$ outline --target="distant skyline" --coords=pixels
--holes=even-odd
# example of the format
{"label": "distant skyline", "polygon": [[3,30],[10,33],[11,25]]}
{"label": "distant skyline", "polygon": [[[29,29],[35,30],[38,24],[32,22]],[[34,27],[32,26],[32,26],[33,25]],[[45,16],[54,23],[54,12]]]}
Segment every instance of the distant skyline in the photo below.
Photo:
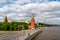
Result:
{"label": "distant skyline", "polygon": [[36,21],[44,23],[53,24],[60,24],[60,0],[0,0],[0,21],[3,21],[5,15],[6,16],[7,15],[8,20],[11,21],[11,20],[14,21],[26,21],[31,19],[31,14],[33,9],[34,9],[35,19]]}

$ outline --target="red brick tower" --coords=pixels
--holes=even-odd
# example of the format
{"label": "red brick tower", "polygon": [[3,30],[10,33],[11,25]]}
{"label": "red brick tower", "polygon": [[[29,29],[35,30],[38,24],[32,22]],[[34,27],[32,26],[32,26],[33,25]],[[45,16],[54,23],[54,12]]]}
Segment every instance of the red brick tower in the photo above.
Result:
{"label": "red brick tower", "polygon": [[31,25],[31,29],[35,29],[35,25],[34,14],[32,14]]}
{"label": "red brick tower", "polygon": [[8,22],[7,17],[8,16],[5,16],[4,21],[4,23]]}

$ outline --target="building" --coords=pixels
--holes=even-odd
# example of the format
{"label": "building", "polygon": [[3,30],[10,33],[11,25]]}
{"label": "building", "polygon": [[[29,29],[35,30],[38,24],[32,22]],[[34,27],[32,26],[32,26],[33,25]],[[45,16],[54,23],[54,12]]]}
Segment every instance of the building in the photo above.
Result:
{"label": "building", "polygon": [[5,16],[3,23],[4,21],[4,23],[8,22],[7,16]]}
{"label": "building", "polygon": [[35,29],[35,23],[34,14],[32,14],[32,16],[30,24],[28,26],[29,29]]}

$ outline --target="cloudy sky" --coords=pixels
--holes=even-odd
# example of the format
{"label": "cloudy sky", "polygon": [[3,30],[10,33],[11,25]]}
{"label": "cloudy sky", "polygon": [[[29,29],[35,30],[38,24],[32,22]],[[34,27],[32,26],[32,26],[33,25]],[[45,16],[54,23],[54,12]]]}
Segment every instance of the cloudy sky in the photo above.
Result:
{"label": "cloudy sky", "polygon": [[[31,14],[34,13],[36,22],[38,21],[39,22],[51,24],[60,24],[60,0],[0,0],[0,21],[3,21],[5,15],[6,16],[7,16],[9,21],[26,21],[31,19]],[[34,10],[33,12],[31,11]]]}

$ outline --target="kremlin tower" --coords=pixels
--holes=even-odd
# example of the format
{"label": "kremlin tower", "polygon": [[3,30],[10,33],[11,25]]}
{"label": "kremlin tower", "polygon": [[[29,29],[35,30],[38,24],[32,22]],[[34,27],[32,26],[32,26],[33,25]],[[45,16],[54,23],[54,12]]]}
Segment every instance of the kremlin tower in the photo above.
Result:
{"label": "kremlin tower", "polygon": [[4,23],[8,22],[7,17],[8,16],[5,16],[4,21]]}
{"label": "kremlin tower", "polygon": [[32,14],[31,25],[31,29],[34,29],[35,27],[35,25],[34,14]]}
{"label": "kremlin tower", "polygon": [[28,26],[29,29],[35,29],[35,25],[34,14],[32,12],[32,16],[30,24]]}

